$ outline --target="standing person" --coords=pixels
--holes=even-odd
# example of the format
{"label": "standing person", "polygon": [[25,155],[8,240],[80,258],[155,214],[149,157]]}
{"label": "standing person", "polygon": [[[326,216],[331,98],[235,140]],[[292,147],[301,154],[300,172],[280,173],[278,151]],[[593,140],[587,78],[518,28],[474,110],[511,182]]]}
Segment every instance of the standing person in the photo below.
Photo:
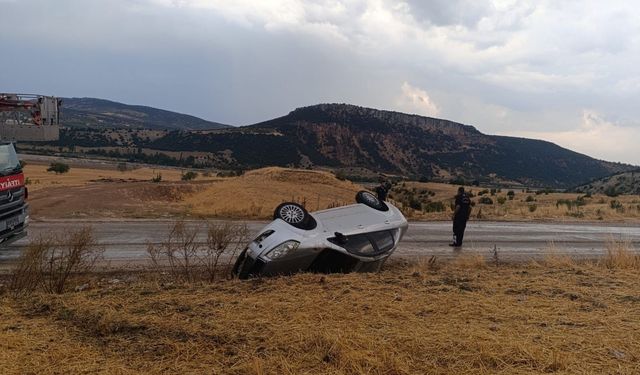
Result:
{"label": "standing person", "polygon": [[467,222],[471,213],[471,202],[469,196],[465,192],[463,187],[458,187],[458,193],[455,197],[455,207],[453,217],[453,241],[449,246],[456,247],[461,247]]}
{"label": "standing person", "polygon": [[386,201],[388,193],[391,187],[391,184],[387,181],[381,178],[380,183],[375,189],[378,199],[383,202]]}

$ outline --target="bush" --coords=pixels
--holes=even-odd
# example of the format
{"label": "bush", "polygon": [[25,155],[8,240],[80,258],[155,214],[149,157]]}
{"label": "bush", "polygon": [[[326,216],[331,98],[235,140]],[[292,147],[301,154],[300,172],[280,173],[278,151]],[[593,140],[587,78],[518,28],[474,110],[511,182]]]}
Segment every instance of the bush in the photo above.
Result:
{"label": "bush", "polygon": [[121,162],[117,164],[117,170],[121,172],[126,172],[128,169],[127,163],[123,162]]}
{"label": "bush", "polygon": [[347,180],[347,178],[346,173],[342,170],[338,170],[334,172],[334,174],[335,178],[341,181],[343,181]]}
{"label": "bush", "polygon": [[49,172],[54,172],[57,174],[61,174],[66,173],[70,170],[70,166],[67,164],[60,162],[53,162],[47,170]]}
{"label": "bush", "polygon": [[463,177],[459,176],[455,176],[457,177],[450,179],[449,184],[456,185],[466,185],[466,182]]}
{"label": "bush", "polygon": [[186,173],[182,174],[181,179],[183,181],[189,181],[195,179],[198,175],[196,172],[192,171],[187,171]]}
{"label": "bush", "polygon": [[157,173],[156,176],[154,176],[151,180],[151,182],[156,183],[160,182],[162,181],[162,177],[161,173]]}
{"label": "bush", "polygon": [[535,200],[535,198],[533,196],[529,195],[525,200],[525,202],[529,203],[530,202],[534,202]]}
{"label": "bush", "polygon": [[509,200],[513,200],[515,196],[515,192],[512,190],[511,190],[507,192],[507,196]]}
{"label": "bush", "polygon": [[478,196],[481,196],[489,193],[489,190],[485,189],[483,190],[479,192],[478,191]]}
{"label": "bush", "polygon": [[[147,252],[153,269],[160,272],[166,269],[174,279],[190,282],[200,279],[212,282],[220,275],[229,276],[231,269],[231,264],[248,241],[248,229],[246,224],[228,223],[217,223],[213,222],[207,223],[207,239],[205,244],[201,244],[196,240],[200,231],[200,225],[190,226],[181,220],[174,223],[170,228],[165,239],[158,245],[150,243],[147,246]],[[229,256],[226,263],[220,263],[225,255]]]}
{"label": "bush", "polygon": [[501,197],[497,197],[497,202],[502,205],[503,204],[505,203],[507,199],[505,197],[499,196]]}
{"label": "bush", "polygon": [[479,200],[480,205],[481,204],[491,205],[493,204],[493,200],[491,198],[482,196]]}
{"label": "bush", "polygon": [[612,200],[611,202],[610,200],[610,207],[620,213],[624,212],[624,207],[622,203],[620,201],[616,200]]}
{"label": "bush", "polygon": [[217,177],[233,177],[240,176],[244,174],[244,170],[240,169],[236,169],[238,170],[234,170],[222,171],[217,173]]}
{"label": "bush", "polygon": [[529,212],[533,213],[534,212],[537,210],[537,206],[536,204],[532,204],[528,206]]}
{"label": "bush", "polygon": [[620,194],[619,193],[615,187],[611,187],[611,186],[604,190],[605,195],[609,196],[610,197],[616,197]]}
{"label": "bush", "polygon": [[424,205],[423,206],[423,210],[428,213],[431,212],[442,212],[446,211],[446,207],[444,203],[440,201],[436,202],[429,202]]}
{"label": "bush", "polygon": [[63,293],[68,280],[72,274],[88,272],[94,269],[97,261],[101,259],[105,249],[99,246],[91,227],[83,227],[79,229],[64,230],[68,235],[64,237],[60,235],[51,233],[41,236],[30,242],[20,258],[11,278],[11,288],[15,294],[26,294],[34,291],[39,288],[49,293]]}
{"label": "bush", "polygon": [[418,199],[413,196],[411,196],[408,203],[409,207],[415,210],[420,210],[422,209],[422,205],[419,199]]}

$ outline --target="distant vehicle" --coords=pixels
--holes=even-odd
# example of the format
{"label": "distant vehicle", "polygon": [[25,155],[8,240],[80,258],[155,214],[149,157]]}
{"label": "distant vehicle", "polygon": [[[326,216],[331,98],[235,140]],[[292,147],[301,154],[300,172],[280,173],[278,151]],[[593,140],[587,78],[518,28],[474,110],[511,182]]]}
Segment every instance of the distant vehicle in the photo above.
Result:
{"label": "distant vehicle", "polygon": [[274,220],[260,231],[258,236],[250,243],[237,259],[233,271],[239,278],[244,279],[253,276],[262,276],[293,273],[299,271],[324,272],[374,272],[379,270],[396,248],[408,227],[408,222],[399,210],[391,204],[381,201],[370,192],[362,191],[356,195],[356,204],[309,213],[299,204],[289,202],[280,204],[274,211]]}
{"label": "distant vehicle", "polygon": [[28,197],[28,190],[25,184],[25,178],[13,144],[5,142],[0,142],[0,246],[4,246],[25,236],[29,219],[27,199]]}
{"label": "distant vehicle", "polygon": [[9,141],[54,141],[59,139],[60,111],[62,104],[62,100],[56,97],[30,94],[0,93],[0,140]]}

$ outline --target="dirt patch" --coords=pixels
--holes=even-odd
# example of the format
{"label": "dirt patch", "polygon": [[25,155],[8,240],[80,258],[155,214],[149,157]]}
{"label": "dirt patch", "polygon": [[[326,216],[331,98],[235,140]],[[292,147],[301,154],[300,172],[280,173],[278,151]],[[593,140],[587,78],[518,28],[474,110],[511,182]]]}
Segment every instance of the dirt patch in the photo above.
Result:
{"label": "dirt patch", "polygon": [[192,183],[161,183],[139,182],[95,182],[80,186],[55,187],[39,190],[30,194],[29,202],[31,215],[36,219],[67,218],[77,218],[86,217],[90,218],[147,217],[178,216],[185,214],[184,206],[179,203],[184,197],[194,193],[200,189],[200,185]]}

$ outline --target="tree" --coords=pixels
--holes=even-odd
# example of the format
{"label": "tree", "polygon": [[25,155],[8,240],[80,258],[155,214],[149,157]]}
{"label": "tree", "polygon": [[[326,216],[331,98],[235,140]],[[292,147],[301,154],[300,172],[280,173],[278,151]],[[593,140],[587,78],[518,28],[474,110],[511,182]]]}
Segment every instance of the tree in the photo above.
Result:
{"label": "tree", "polygon": [[49,172],[55,172],[56,174],[60,174],[67,173],[70,169],[69,165],[61,162],[53,162],[47,170]]}

